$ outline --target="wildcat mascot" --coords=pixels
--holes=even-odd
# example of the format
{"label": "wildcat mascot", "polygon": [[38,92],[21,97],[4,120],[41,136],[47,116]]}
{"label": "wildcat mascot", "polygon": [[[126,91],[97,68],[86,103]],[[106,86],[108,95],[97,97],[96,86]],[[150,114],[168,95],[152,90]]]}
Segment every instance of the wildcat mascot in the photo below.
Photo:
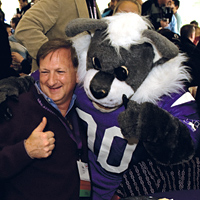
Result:
{"label": "wildcat mascot", "polygon": [[124,173],[128,170],[130,166],[147,159],[152,159],[163,166],[174,165],[187,162],[192,158],[198,146],[199,138],[199,117],[196,111],[196,104],[193,97],[185,88],[186,83],[190,80],[190,75],[188,72],[188,67],[183,64],[187,59],[184,55],[180,54],[178,49],[175,45],[155,31],[151,30],[151,26],[145,18],[133,13],[121,13],[111,17],[104,18],[99,20],[91,19],[76,19],[70,22],[66,28],[66,35],[72,39],[78,55],[79,61],[78,76],[79,80],[79,84],[76,88],[75,93],[77,96],[77,112],[87,128],[88,140],[88,149],[89,163],[92,186],[92,198],[95,200],[110,199],[120,184]]}

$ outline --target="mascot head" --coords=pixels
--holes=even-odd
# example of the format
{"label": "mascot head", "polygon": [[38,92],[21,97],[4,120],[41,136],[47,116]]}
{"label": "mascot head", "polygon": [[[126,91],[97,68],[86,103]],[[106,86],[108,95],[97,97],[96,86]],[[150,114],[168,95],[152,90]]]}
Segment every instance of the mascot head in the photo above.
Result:
{"label": "mascot head", "polygon": [[123,98],[132,99],[139,103],[146,102],[156,103],[162,95],[167,95],[172,92],[176,92],[183,88],[184,80],[190,79],[186,69],[182,64],[186,59],[183,55],[179,54],[178,48],[165,37],[153,30],[151,30],[151,26],[147,19],[134,13],[120,13],[110,17],[104,18],[99,20],[78,18],[70,22],[66,28],[66,36],[72,37],[79,59],[79,66],[78,75],[80,84],[83,84],[86,94],[93,103],[96,108],[102,111],[108,112],[118,108],[123,104]]}

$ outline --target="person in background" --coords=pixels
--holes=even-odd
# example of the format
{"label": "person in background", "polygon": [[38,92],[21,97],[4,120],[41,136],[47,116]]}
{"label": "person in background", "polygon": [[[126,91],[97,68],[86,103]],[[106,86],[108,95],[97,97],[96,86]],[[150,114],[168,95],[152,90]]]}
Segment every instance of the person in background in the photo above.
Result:
{"label": "person in background", "polygon": [[187,53],[189,57],[192,54],[196,46],[193,42],[194,42],[195,38],[195,28],[194,26],[190,24],[185,24],[187,25],[182,26],[180,31],[181,41],[181,45],[182,43],[181,49],[182,51]]}
{"label": "person in background", "polygon": [[109,2],[108,5],[108,7],[103,10],[103,14],[110,10],[111,2]]}
{"label": "person in background", "polygon": [[8,37],[12,35],[11,25],[6,23],[4,23],[4,25],[8,34]]}
{"label": "person in background", "polygon": [[199,25],[197,21],[195,20],[191,21],[190,24],[194,25],[196,27],[200,26]]}
{"label": "person in background", "polygon": [[12,30],[12,34],[14,34],[16,28],[20,20],[20,19],[17,15],[15,16],[11,19],[10,23]]}
{"label": "person in background", "polygon": [[110,3],[109,8],[105,10],[104,11],[102,15],[102,17],[112,16],[113,15],[113,11],[116,5],[120,0],[111,0]]}
{"label": "person in background", "polygon": [[[11,50],[12,62],[11,67],[15,69],[20,75],[21,76],[26,74],[30,74],[31,72],[31,57],[30,59],[29,55],[25,55],[24,57],[20,54],[22,54],[22,51],[18,52],[17,51],[19,50],[19,46],[18,45],[18,49],[14,50],[14,48],[12,51],[13,44],[12,42],[11,46]],[[26,49],[25,52],[26,54]]]}
{"label": "person in background", "polygon": [[195,20],[194,20],[189,23],[193,25],[194,25],[195,29],[195,37],[194,44],[197,45],[200,39],[200,29],[197,21]]}
{"label": "person in background", "polygon": [[115,7],[114,12],[113,10],[113,14],[115,14],[121,12],[131,12],[136,13],[140,15],[141,13],[141,4],[137,1],[139,0],[120,0]]}
{"label": "person in background", "polygon": [[80,180],[77,163],[78,160],[87,162],[87,154],[86,133],[82,127],[75,109],[74,104],[77,97],[73,94],[76,83],[76,74],[78,63],[76,52],[72,46],[72,42],[61,39],[50,40],[42,45],[37,54],[37,60],[39,68],[40,76],[39,80],[30,89],[30,91],[19,96],[18,104],[12,101],[8,101],[9,106],[12,108],[13,116],[9,121],[5,121],[0,124],[0,133],[1,137],[0,144],[0,179],[3,180],[3,186],[4,196],[1,200],[13,199],[18,200],[26,199],[33,200],[45,200],[43,199],[53,200],[57,199],[62,200],[70,199],[79,200]]}
{"label": "person in background", "polygon": [[[193,55],[194,54],[192,54],[185,64],[190,67],[188,69],[190,74],[192,78],[192,81],[190,82],[186,82],[185,84],[188,89],[194,98],[196,98],[196,94],[197,88],[196,84],[200,84],[197,82],[199,82],[197,78],[196,80],[196,75],[194,75],[194,72],[199,74],[196,70],[196,66],[198,69],[198,60],[195,64],[195,59]],[[168,29],[160,29],[158,32],[162,35],[164,36],[172,42],[179,48],[181,52],[182,44],[180,35],[177,34],[173,32]],[[198,101],[197,104],[198,105],[199,105]],[[200,57],[200,54],[199,55]]]}
{"label": "person in background", "polygon": [[3,22],[0,21],[0,45],[1,43],[0,52],[0,58],[1,62],[0,69],[0,79],[6,78],[12,76],[19,77],[19,75],[15,70],[10,67],[12,62],[11,53],[8,37],[8,33],[5,26]]}
{"label": "person in background", "polygon": [[1,0],[0,3],[0,21],[3,22],[4,22],[5,18],[5,14],[1,8],[2,4]]}
{"label": "person in background", "polygon": [[[195,35],[195,27],[191,24],[187,24],[183,26],[182,25],[180,32],[181,46],[180,48],[181,52],[186,53],[187,57],[188,55],[188,61],[185,63],[191,68],[190,73],[192,77],[192,80],[190,84],[189,82],[189,90],[192,95],[196,98],[196,93],[197,87],[195,86],[199,85],[199,82],[197,77],[198,71],[196,70],[199,65],[198,61],[194,56],[194,54],[196,47],[195,43],[194,45]],[[198,104],[199,106],[199,103]]]}
{"label": "person in background", "polygon": [[[200,60],[200,44],[196,46],[193,44],[192,43],[193,39],[192,41],[187,37],[193,38],[187,34],[187,32],[190,28],[192,34],[193,30],[191,26],[183,26],[182,33],[182,39],[181,36],[167,29],[160,29],[158,32],[167,38],[172,42],[180,49],[181,53],[187,53],[188,51],[188,58],[186,62],[185,61],[185,65],[189,66],[189,72],[192,78],[191,82],[190,83],[186,83],[186,86],[195,99],[198,107],[198,111],[200,114],[200,78],[199,80],[200,74],[200,70],[199,66]],[[183,34],[186,38],[184,40],[183,36]]]}
{"label": "person in background", "polygon": [[20,18],[16,16],[14,16],[11,20],[11,30],[12,34],[8,36],[10,48],[11,50],[12,62],[11,67],[15,69],[20,75],[29,74],[30,74],[31,70],[31,64],[32,60],[27,50],[24,46],[17,42],[16,38],[14,33],[17,26],[20,20]]}
{"label": "person in background", "polygon": [[168,2],[172,0],[146,0],[142,5],[142,16],[148,16],[149,19],[153,25],[156,31],[157,30],[160,28],[163,28],[168,26],[171,21],[172,15],[173,14],[170,9],[171,8],[167,7]]}
{"label": "person in background", "polygon": [[31,59],[26,49],[20,44],[16,42],[16,40],[11,41],[14,36],[11,30],[11,25],[5,23],[1,23],[1,49],[1,62],[0,79],[6,78],[11,76],[15,76],[17,77],[24,74],[29,74],[31,71]]}
{"label": "person in background", "polygon": [[10,22],[11,27],[11,31],[12,35],[9,36],[9,41],[16,42],[17,42],[16,38],[15,37],[15,30],[20,20],[20,19],[17,15],[13,17]]}
{"label": "person in background", "polygon": [[172,0],[170,0],[169,2],[168,0],[167,7],[168,8],[171,10],[172,14],[171,21],[168,25],[169,26],[163,27],[170,30],[173,32],[178,34],[177,21],[177,20],[174,13],[173,8],[174,8],[174,4]]}
{"label": "person in background", "polygon": [[176,18],[177,24],[177,32],[180,36],[180,29],[182,26],[182,20],[180,14],[178,12],[179,6],[180,8],[180,1],[178,0],[172,0],[172,2],[171,7]]}
{"label": "person in background", "polygon": [[31,8],[31,3],[28,3],[28,0],[18,0],[19,2],[19,8],[16,9],[17,15],[19,18],[23,18],[22,17],[26,12],[28,10]]}
{"label": "person in background", "polygon": [[57,0],[59,1],[51,0],[40,0],[26,13],[20,21],[16,28],[15,35],[16,39],[28,50],[29,54],[32,58],[32,72],[38,69],[36,62],[36,56],[37,52],[41,45],[51,39],[58,38],[63,38],[67,39],[65,32],[65,28],[68,23],[73,19],[78,18],[100,18],[100,13],[96,4],[96,1],[90,0]]}

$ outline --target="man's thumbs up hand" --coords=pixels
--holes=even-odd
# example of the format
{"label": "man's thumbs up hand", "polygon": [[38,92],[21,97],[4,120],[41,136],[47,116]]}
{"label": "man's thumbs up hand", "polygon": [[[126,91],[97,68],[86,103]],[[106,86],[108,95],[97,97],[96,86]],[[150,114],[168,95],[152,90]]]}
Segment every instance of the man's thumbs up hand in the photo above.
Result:
{"label": "man's thumbs up hand", "polygon": [[52,150],[54,149],[55,145],[54,133],[50,131],[43,132],[44,129],[47,123],[47,120],[44,116],[41,122],[34,130],[29,137],[25,142],[25,148],[28,154],[31,158],[46,158],[52,154]]}

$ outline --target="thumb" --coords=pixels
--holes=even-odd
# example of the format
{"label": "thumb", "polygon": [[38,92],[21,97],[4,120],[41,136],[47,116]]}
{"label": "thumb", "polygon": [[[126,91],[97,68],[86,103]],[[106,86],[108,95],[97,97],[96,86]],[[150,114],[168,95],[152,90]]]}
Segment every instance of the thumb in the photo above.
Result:
{"label": "thumb", "polygon": [[47,121],[46,117],[43,117],[41,122],[35,129],[35,131],[40,132],[42,132],[44,129],[47,123]]}

